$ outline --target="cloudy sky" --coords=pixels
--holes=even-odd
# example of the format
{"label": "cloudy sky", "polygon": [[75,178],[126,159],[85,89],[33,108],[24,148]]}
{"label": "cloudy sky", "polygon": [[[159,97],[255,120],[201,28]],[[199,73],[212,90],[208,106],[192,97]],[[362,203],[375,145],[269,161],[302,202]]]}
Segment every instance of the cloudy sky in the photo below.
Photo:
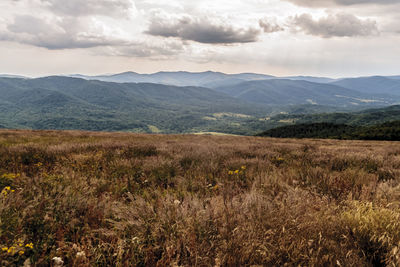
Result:
{"label": "cloudy sky", "polygon": [[228,73],[255,72],[281,76],[292,75],[306,75],[339,77],[400,74],[400,0],[0,0],[0,73],[19,74],[36,77],[44,75],[80,73],[85,74],[99,74],[132,71],[143,73],[180,70],[195,71],[214,70]]}

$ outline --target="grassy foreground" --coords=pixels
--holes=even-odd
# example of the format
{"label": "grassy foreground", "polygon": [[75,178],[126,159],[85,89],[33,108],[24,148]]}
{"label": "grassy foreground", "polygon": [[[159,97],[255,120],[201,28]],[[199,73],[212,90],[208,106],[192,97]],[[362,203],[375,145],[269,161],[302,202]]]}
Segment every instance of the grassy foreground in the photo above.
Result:
{"label": "grassy foreground", "polygon": [[139,135],[135,134],[41,131],[12,131],[2,130],[0,136],[0,265],[65,266],[241,266],[257,265],[320,266],[399,266],[400,260],[400,143],[355,141],[270,139],[253,137],[176,135]]}

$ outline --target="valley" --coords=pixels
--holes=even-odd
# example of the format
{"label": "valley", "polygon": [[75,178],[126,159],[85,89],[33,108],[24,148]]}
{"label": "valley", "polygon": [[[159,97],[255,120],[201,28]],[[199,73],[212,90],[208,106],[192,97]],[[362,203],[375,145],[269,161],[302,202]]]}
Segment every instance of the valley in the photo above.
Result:
{"label": "valley", "polygon": [[[185,72],[163,72],[152,74],[141,74],[128,72],[109,76],[89,76],[79,75],[42,77],[33,79],[19,76],[3,75],[0,79],[0,127],[13,129],[49,129],[105,131],[119,131],[143,133],[189,133],[216,132],[228,134],[254,135],[273,128],[298,123],[311,123],[326,122],[365,125],[372,125],[374,120],[360,119],[356,122],[349,120],[354,117],[363,117],[362,113],[372,109],[377,109],[373,113],[380,113],[379,122],[398,120],[400,115],[396,106],[400,101],[400,80],[392,77],[381,77],[377,76],[346,79],[334,79],[298,76],[288,77],[277,77],[255,73],[228,74],[212,72],[195,73]],[[394,106],[386,112],[384,108]]]}

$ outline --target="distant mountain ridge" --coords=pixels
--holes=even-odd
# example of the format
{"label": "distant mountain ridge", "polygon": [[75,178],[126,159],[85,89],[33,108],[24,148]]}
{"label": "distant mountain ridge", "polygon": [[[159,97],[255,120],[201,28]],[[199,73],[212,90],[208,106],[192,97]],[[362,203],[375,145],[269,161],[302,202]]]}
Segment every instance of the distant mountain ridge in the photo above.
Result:
{"label": "distant mountain ridge", "polygon": [[335,81],[335,79],[324,77],[300,76],[279,77],[271,75],[252,73],[226,74],[227,73],[209,71],[201,72],[189,72],[185,71],[169,72],[160,72],[149,74],[143,74],[130,71],[116,74],[91,76],[78,74],[67,75],[65,76],[92,80],[96,80],[123,83],[156,83],[179,86],[202,86],[212,88],[228,85],[235,85],[247,81],[275,79],[306,80],[304,81],[323,83],[327,83]]}
{"label": "distant mountain ridge", "polygon": [[213,87],[213,83],[220,84],[224,82],[233,83],[239,83],[243,81],[254,80],[258,80],[274,78],[274,76],[269,75],[249,73],[235,74],[224,74],[226,73],[208,71],[204,72],[193,72],[180,71],[176,72],[159,72],[151,74],[141,74],[134,72],[127,72],[111,75],[87,76],[78,74],[74,75],[68,75],[71,77],[81,78],[89,80],[96,80],[123,83],[154,83],[178,86],[196,86]]}
{"label": "distant mountain ridge", "polygon": [[349,78],[343,79],[329,83],[335,85],[365,93],[374,94],[400,95],[400,79],[396,79],[396,76],[391,78],[380,76],[370,76],[372,77]]}
{"label": "distant mountain ridge", "polygon": [[246,101],[262,104],[289,105],[313,104],[318,105],[324,105],[342,107],[367,104],[381,106],[394,104],[400,101],[400,97],[383,97],[376,95],[361,92],[347,88],[341,87],[331,83],[317,83],[301,80],[275,79],[269,79],[271,80],[250,81],[231,86],[225,86],[216,88],[215,90]]}
{"label": "distant mountain ridge", "polygon": [[[82,78],[88,80],[96,80],[121,83],[154,83],[179,86],[198,86],[212,88],[216,88],[226,86],[233,86],[244,82],[275,79],[280,79],[311,82],[325,84],[334,84],[346,88],[360,91],[366,93],[379,93],[386,94],[388,93],[386,85],[383,82],[381,85],[378,79],[385,79],[387,83],[392,82],[394,86],[400,82],[400,76],[374,76],[366,77],[344,78],[336,79],[325,77],[301,76],[288,76],[280,77],[271,75],[252,73],[226,74],[227,73],[209,71],[201,72],[189,72],[185,71],[169,72],[160,72],[149,74],[142,74],[129,71],[123,73],[104,75],[91,76],[79,74],[65,75],[68,77]],[[363,88],[363,84],[369,81],[373,83],[366,88]],[[384,86],[381,92],[375,92],[381,89],[379,86],[372,90],[374,85]]]}
{"label": "distant mountain ridge", "polygon": [[4,74],[0,74],[0,78],[18,78],[25,79],[29,79],[29,78],[24,76],[18,75]]}

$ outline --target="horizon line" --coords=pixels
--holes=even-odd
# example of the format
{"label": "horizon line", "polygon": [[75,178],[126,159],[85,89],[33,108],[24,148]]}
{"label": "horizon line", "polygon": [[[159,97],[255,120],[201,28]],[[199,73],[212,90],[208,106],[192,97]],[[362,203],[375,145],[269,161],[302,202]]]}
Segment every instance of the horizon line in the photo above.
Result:
{"label": "horizon line", "polygon": [[0,73],[0,76],[17,76],[14,78],[27,78],[32,79],[48,77],[57,76],[61,76],[65,77],[77,75],[85,76],[90,77],[107,76],[111,76],[132,73],[140,75],[153,75],[161,73],[186,73],[191,74],[214,73],[218,73],[228,75],[232,75],[251,74],[268,76],[278,78],[294,78],[296,77],[323,78],[335,80],[338,79],[356,78],[379,77],[391,77],[400,76],[400,74],[375,74],[371,75],[351,76],[336,76],[338,77],[330,76],[326,76],[322,75],[322,76],[316,75],[318,76],[303,74],[283,76],[279,76],[271,74],[256,72],[241,72],[233,73],[218,71],[211,70],[199,71],[188,71],[184,70],[174,71],[162,70],[154,72],[143,73],[137,72],[130,70],[126,71],[111,73],[93,74],[73,73],[58,73],[45,75],[33,76],[20,74],[10,73]]}

